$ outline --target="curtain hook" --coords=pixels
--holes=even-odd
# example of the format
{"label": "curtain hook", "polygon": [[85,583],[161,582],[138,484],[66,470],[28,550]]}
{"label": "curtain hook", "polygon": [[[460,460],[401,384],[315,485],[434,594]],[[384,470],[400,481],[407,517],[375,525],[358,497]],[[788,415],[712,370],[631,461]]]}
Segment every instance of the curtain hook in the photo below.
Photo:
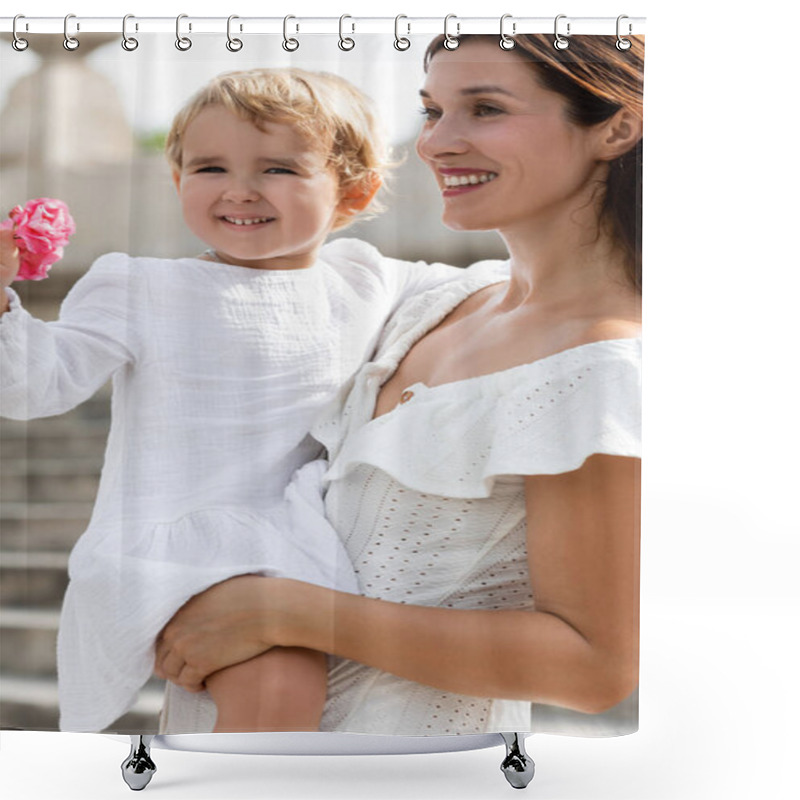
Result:
{"label": "curtain hook", "polygon": [[[192,47],[192,40],[189,38],[182,35],[180,29],[181,20],[188,18],[188,14],[179,14],[176,19],[176,38],[175,45],[178,50],[182,51],[186,51]],[[191,23],[189,23],[189,31],[191,31]]]}
{"label": "curtain hook", "polygon": [[[227,37],[226,48],[231,52],[237,52],[241,50],[243,46],[242,40],[238,38],[232,38],[231,33],[231,24],[234,19],[239,19],[238,15],[232,15],[228,17],[227,24]],[[240,31],[242,30],[242,26],[240,24]]]}
{"label": "curtain hook", "polygon": [[[79,47],[80,43],[78,39],[70,35],[68,29],[69,20],[76,18],[76,14],[67,14],[64,19],[64,35],[63,48],[69,51],[74,51]],[[79,24],[76,22],[76,31],[79,31]]]}
{"label": "curtain hook", "polygon": [[[283,40],[282,45],[283,49],[289,52],[295,51],[299,48],[300,44],[297,38],[290,38],[288,35],[288,24],[289,20],[294,20],[297,18],[291,14],[284,17],[283,28]],[[295,30],[299,33],[299,25],[296,25]]]}
{"label": "curtain hook", "polygon": [[[555,35],[554,46],[557,50],[563,50],[569,47],[569,40],[559,33],[559,20],[567,18],[567,15],[561,14],[556,16],[554,26],[554,31]],[[569,36],[571,26],[570,22],[567,22],[567,36]]]}
{"label": "curtain hook", "polygon": [[444,25],[444,38],[443,46],[448,50],[455,50],[459,46],[460,22],[456,21],[456,32],[455,36],[449,33],[448,24],[451,19],[457,19],[456,14],[449,14],[445,16]]}
{"label": "curtain hook", "polygon": [[[625,51],[631,48],[632,42],[628,39],[623,39],[620,32],[621,22],[624,19],[629,19],[628,15],[621,15],[617,18],[616,29],[616,34],[617,38],[616,45],[617,49],[621,51]],[[632,25],[629,21],[628,26],[628,35],[632,35]]]}
{"label": "curtain hook", "polygon": [[[411,44],[411,40],[405,37],[400,37],[399,32],[399,21],[402,19],[409,19],[406,15],[402,14],[397,16],[396,15],[394,28],[395,36],[394,47],[399,51],[404,51],[410,48]],[[410,23],[406,22],[407,30],[407,34],[411,33]]]}
{"label": "curtain hook", "polygon": [[[13,37],[12,46],[16,51],[21,52],[27,49],[29,45],[28,40],[19,36],[17,30],[17,23],[19,19],[26,19],[24,15],[19,14],[13,17],[12,31]],[[26,31],[27,29],[27,22],[26,24]]]}
{"label": "curtain hook", "polygon": [[[513,19],[512,14],[503,14],[500,20],[500,35],[499,46],[505,50],[512,50],[515,46],[515,41],[506,34],[504,28],[506,19]],[[516,34],[516,23],[512,21],[512,27],[511,34],[512,36]]]}
{"label": "curtain hook", "polygon": [[[122,48],[129,52],[136,50],[138,48],[139,44],[138,40],[134,37],[129,36],[127,33],[127,24],[129,19],[135,19],[134,15],[130,14],[126,14],[123,18],[122,25],[122,40],[121,44]],[[138,23],[136,23],[135,28],[138,32]]]}
{"label": "curtain hook", "polygon": [[[345,19],[352,19],[351,15],[345,14],[340,17],[339,22],[339,40],[338,45],[341,50],[346,51],[352,50],[355,46],[355,41],[349,37],[344,37],[343,32],[343,24]],[[351,23],[352,28],[351,33],[355,33],[355,23]]]}

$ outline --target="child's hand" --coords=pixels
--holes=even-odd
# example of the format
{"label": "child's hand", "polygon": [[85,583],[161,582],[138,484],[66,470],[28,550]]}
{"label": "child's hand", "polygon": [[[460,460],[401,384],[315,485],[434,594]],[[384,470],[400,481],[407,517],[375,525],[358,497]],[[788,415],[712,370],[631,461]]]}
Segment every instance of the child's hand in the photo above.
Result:
{"label": "child's hand", "polygon": [[[47,277],[49,268],[63,256],[64,247],[68,244],[69,238],[75,231],[75,224],[66,205],[61,201],[49,198],[40,198],[28,201],[24,206],[15,206],[9,213],[9,218],[0,223],[0,232],[13,231],[14,247],[19,249],[18,258],[14,257],[13,247],[6,255],[7,238],[3,237],[3,250],[0,254],[2,288],[7,287],[12,280],[41,280]],[[11,266],[16,263],[16,268],[11,271]]]}
{"label": "child's hand", "polygon": [[7,287],[16,279],[20,266],[20,261],[19,250],[15,239],[13,230],[0,230],[0,285],[3,289]]}
{"label": "child's hand", "polygon": [[0,293],[0,313],[8,309],[8,298],[4,290],[16,279],[20,266],[19,251],[14,236],[13,230],[0,230]]}

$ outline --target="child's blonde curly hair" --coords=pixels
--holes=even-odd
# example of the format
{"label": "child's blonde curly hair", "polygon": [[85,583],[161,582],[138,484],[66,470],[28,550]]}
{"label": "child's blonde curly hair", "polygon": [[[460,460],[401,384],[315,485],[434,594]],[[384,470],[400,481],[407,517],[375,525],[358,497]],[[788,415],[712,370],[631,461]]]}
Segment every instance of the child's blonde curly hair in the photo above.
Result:
{"label": "child's blonde curly hair", "polygon": [[[190,122],[204,109],[210,106],[220,106],[261,128],[268,123],[290,124],[312,146],[327,154],[327,165],[338,177],[340,191],[343,195],[360,187],[370,187],[383,180],[390,165],[386,141],[371,100],[352,84],[336,75],[293,68],[277,69],[262,68],[221,74],[213,79],[192,96],[174,118],[165,143],[165,154],[173,170],[180,171],[182,164],[184,134]],[[343,228],[365,213],[366,209],[357,214],[340,214],[334,224],[334,231]],[[380,210],[374,200],[368,207],[372,214]]]}

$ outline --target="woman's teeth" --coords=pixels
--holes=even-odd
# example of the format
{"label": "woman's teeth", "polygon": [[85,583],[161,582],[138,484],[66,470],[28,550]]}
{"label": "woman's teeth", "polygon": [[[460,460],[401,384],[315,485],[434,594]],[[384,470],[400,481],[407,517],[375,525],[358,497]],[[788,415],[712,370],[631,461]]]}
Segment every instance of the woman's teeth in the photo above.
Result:
{"label": "woman's teeth", "polygon": [[250,225],[260,223],[264,223],[269,221],[272,219],[267,217],[261,218],[253,218],[245,219],[223,216],[223,219],[228,222],[237,225]]}
{"label": "woman's teeth", "polygon": [[497,177],[497,173],[489,172],[480,173],[444,176],[444,185],[447,187],[455,187],[489,182]]}

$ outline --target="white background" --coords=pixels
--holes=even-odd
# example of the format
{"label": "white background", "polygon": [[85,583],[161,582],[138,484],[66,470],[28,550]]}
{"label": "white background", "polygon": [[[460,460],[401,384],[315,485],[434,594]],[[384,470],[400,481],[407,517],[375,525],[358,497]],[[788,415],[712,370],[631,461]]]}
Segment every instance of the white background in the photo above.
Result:
{"label": "white background", "polygon": [[[281,5],[238,1],[236,6],[151,0],[75,2],[32,0],[3,14],[106,16],[242,15],[353,16],[443,16],[554,15],[615,17],[620,13],[647,17],[645,225],[646,310],[645,441],[642,656],[640,732],[634,736],[603,741],[536,736],[527,743],[537,762],[537,776],[526,794],[539,799],[692,800],[762,798],[785,800],[798,797],[798,665],[800,530],[796,515],[799,386],[796,325],[800,275],[796,233],[799,213],[795,50],[799,11],[753,4],[626,1],[626,5],[571,0],[568,6],[511,2],[501,8],[472,0],[404,0],[396,5],[350,0],[343,5],[297,0]],[[509,797],[511,792],[498,770],[501,749],[459,754],[381,757],[299,758],[206,755],[155,751],[159,771],[146,793],[155,799],[339,798],[381,800]],[[94,800],[129,796],[118,771],[128,747],[101,736],[4,732],[0,736],[0,789],[7,798]]]}

